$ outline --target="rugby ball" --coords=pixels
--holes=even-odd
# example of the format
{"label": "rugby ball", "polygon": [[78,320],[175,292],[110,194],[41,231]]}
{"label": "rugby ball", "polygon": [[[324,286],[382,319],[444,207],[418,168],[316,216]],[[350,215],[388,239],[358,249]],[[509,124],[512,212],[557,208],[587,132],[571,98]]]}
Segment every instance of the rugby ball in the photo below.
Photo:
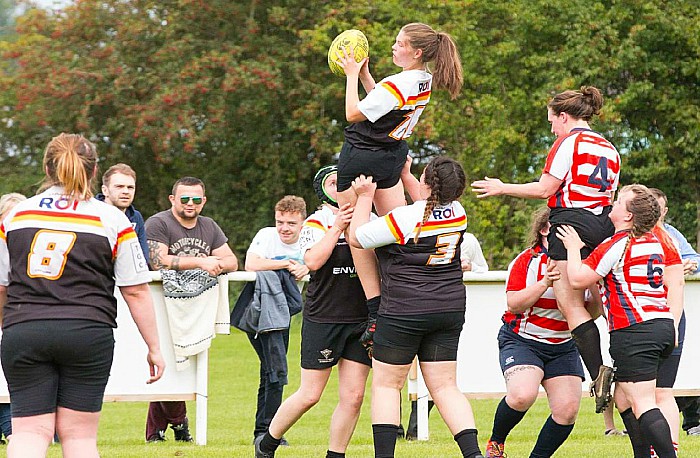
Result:
{"label": "rugby ball", "polygon": [[352,49],[355,59],[358,63],[369,55],[369,47],[367,38],[360,30],[352,29],[343,32],[336,37],[331,44],[328,53],[328,64],[332,73],[339,76],[345,76],[344,70],[338,63],[338,55],[342,55],[344,49]]}

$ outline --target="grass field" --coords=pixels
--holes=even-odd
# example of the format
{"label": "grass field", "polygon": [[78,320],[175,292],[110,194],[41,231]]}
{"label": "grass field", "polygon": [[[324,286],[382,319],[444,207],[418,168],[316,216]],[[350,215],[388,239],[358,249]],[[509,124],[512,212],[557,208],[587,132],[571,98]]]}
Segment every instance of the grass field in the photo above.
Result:
{"label": "grass field", "polygon": [[[167,431],[168,442],[156,444],[144,444],[144,431],[147,403],[111,403],[104,406],[99,435],[99,447],[102,457],[253,457],[252,435],[258,378],[258,361],[244,334],[234,330],[232,335],[216,337],[210,356],[208,446],[176,443],[172,438],[172,430]],[[604,437],[602,417],[593,413],[594,408],[591,399],[585,398],[578,421],[570,437],[555,456],[565,458],[615,458],[632,456],[628,439],[624,437]],[[320,403],[303,417],[286,435],[292,446],[279,449],[276,456],[280,458],[304,457],[323,458],[327,447],[329,419],[337,400],[337,379],[333,377]],[[458,457],[460,452],[436,410],[430,416],[430,440],[426,442],[397,441],[396,455],[400,457]],[[536,440],[539,429],[548,415],[546,400],[540,399],[507,440],[506,451],[510,458],[527,457]],[[373,457],[369,401],[368,397],[355,433],[347,452],[348,457]],[[498,399],[472,400],[482,449],[488,437]],[[289,353],[290,371],[290,383],[284,391],[287,396],[297,388],[299,381],[299,340],[300,320],[295,316]],[[700,457],[700,438],[682,435],[681,440],[681,455],[689,457]],[[194,435],[195,404],[191,402],[188,406]],[[406,425],[411,403],[404,401],[403,424]],[[61,457],[60,447],[55,445],[50,448],[49,457]],[[615,422],[621,427],[619,416]],[[479,376],[477,367],[474,376]]]}

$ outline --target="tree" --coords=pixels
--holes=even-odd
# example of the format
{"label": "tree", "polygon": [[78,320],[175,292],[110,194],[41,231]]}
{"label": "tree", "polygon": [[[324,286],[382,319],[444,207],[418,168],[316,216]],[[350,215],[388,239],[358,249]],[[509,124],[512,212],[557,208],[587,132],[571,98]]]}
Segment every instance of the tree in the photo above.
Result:
{"label": "tree", "polygon": [[[272,206],[283,194],[304,195],[310,208],[316,204],[310,181],[317,168],[333,161],[343,142],[345,81],[327,70],[326,51],[333,37],[347,28],[360,28],[369,37],[371,70],[377,79],[396,72],[389,49],[401,27],[413,17],[452,34],[459,46],[465,75],[464,90],[454,102],[443,91],[434,91],[429,106],[409,142],[412,154],[418,156],[417,173],[430,155],[447,154],[461,160],[471,181],[486,175],[517,183],[538,179],[552,138],[546,118],[546,103],[553,93],[587,84],[602,88],[607,102],[596,128],[613,140],[623,154],[622,183],[638,181],[664,189],[669,195],[672,221],[687,235],[697,232],[699,146],[698,123],[699,51],[697,1],[655,3],[644,0],[602,1],[556,5],[547,0],[485,1],[396,0],[339,2],[191,0],[83,0],[58,12],[29,10],[17,21],[18,40],[5,46],[0,79],[0,98],[5,122],[0,125],[0,139],[6,152],[0,163],[23,171],[11,185],[25,190],[41,176],[40,156],[51,137],[61,131],[83,132],[97,143],[105,167],[119,161],[130,163],[138,173],[137,205],[147,216],[166,207],[170,187],[177,177],[194,174],[206,181],[209,203],[205,211],[218,220],[240,253],[258,228],[272,222]],[[543,202],[506,198],[479,200],[468,190],[463,197],[471,231],[478,235],[492,268],[503,268],[521,248],[532,210]]]}

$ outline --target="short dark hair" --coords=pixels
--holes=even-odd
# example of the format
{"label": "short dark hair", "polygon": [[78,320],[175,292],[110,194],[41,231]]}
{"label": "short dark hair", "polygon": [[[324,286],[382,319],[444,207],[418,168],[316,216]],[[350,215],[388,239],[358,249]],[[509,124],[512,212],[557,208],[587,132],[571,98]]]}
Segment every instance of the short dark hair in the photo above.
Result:
{"label": "short dark hair", "polygon": [[201,179],[194,177],[182,177],[175,182],[172,188],[171,194],[175,196],[177,189],[178,186],[201,186],[204,195],[206,191],[204,183]]}

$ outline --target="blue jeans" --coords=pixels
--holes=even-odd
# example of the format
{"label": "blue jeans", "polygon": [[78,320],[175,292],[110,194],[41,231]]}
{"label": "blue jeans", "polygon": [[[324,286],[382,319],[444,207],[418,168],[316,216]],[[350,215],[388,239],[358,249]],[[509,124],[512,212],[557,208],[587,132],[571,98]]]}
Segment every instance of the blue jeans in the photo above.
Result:
{"label": "blue jeans", "polygon": [[6,438],[12,434],[11,415],[11,405],[8,403],[2,403],[0,406],[0,433]]}
{"label": "blue jeans", "polygon": [[[272,382],[266,369],[267,364],[260,340],[255,338],[255,334],[247,333],[248,337],[260,360],[260,378],[258,390],[257,405],[255,420],[254,437],[266,433],[274,416],[282,402],[284,385],[278,382]],[[283,331],[285,347],[287,350],[289,343],[289,329]]]}

